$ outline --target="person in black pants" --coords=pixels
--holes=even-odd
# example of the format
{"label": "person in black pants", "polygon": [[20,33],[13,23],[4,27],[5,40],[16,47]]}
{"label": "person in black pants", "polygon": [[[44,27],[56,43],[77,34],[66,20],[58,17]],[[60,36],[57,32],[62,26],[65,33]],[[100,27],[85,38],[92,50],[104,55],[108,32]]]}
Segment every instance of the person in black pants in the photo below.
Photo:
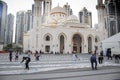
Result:
{"label": "person in black pants", "polygon": [[31,61],[30,57],[23,57],[22,61],[21,62],[21,63],[25,61],[25,69],[29,70],[29,62]]}
{"label": "person in black pants", "polygon": [[107,53],[108,61],[110,57],[112,61],[111,49],[109,49],[111,48],[107,49]]}
{"label": "person in black pants", "polygon": [[113,56],[115,59],[115,63],[119,63],[120,57],[120,55],[116,54],[113,55]]}
{"label": "person in black pants", "polygon": [[100,51],[100,54],[98,58],[99,64],[102,64],[103,62],[104,57],[103,56],[103,51],[104,50]]}
{"label": "person in black pants", "polygon": [[91,66],[93,70],[95,70],[93,69],[97,70],[97,63],[96,54],[96,50],[93,55],[92,53],[92,56],[90,58]]}
{"label": "person in black pants", "polygon": [[9,53],[9,59],[11,63],[12,61],[12,50],[10,50]]}

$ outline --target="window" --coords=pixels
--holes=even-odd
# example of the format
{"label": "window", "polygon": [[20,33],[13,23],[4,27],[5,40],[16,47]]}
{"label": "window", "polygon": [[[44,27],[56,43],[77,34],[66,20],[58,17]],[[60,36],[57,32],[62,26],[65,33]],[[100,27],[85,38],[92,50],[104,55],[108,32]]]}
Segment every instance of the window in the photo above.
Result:
{"label": "window", "polygon": [[50,37],[48,36],[46,36],[46,41],[50,41]]}
{"label": "window", "polygon": [[98,41],[98,39],[96,37],[95,40],[96,44]]}

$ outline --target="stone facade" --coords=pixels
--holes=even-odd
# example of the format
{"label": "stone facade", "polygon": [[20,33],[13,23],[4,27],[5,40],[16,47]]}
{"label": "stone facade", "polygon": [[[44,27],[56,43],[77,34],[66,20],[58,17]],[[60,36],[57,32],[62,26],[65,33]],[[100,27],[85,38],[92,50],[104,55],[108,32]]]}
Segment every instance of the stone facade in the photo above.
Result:
{"label": "stone facade", "polygon": [[[52,9],[48,8],[49,11],[47,15],[45,15],[41,13],[42,11],[41,6],[42,8],[42,0],[33,0],[35,1],[34,8],[34,15],[33,28],[29,31],[24,33],[23,40],[23,48],[25,53],[28,50],[32,50],[30,51],[35,52],[35,50],[41,51],[45,53],[52,53],[50,52],[57,53],[63,53],[63,54],[75,52],[78,53],[86,53],[94,51],[95,49],[99,49],[100,47],[100,43],[102,39],[101,36],[103,36],[102,32],[101,31],[91,27],[92,26],[84,23],[79,23],[79,22],[78,18],[74,15],[67,16],[65,9],[59,6],[55,7]],[[51,2],[47,1],[50,3],[53,3]],[[47,10],[42,10],[45,11]]]}
{"label": "stone facade", "polygon": [[108,33],[108,37],[110,37],[120,32],[120,1],[118,0],[105,0],[105,9],[106,13],[105,18],[106,26]]}

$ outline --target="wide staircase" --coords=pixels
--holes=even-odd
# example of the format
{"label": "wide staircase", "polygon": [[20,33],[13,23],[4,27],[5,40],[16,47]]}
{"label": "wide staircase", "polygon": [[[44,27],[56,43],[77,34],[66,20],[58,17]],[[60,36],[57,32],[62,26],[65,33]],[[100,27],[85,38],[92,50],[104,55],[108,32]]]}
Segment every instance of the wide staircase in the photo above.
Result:
{"label": "wide staircase", "polygon": [[[11,63],[9,60],[9,54],[7,53],[5,54],[0,54],[0,75],[18,74],[22,74],[35,73],[46,71],[54,70],[59,69],[68,69],[72,68],[70,69],[77,68],[89,68],[91,67],[90,60],[90,56],[92,55],[86,54],[80,54],[76,55],[79,57],[75,59],[75,57],[73,60],[73,55],[71,54],[43,54],[40,56],[38,61],[36,61],[34,55],[29,56],[31,57],[31,61],[29,65],[30,67],[30,69],[28,70],[23,69],[25,68],[25,65],[23,61],[23,63],[19,63],[22,61],[23,56],[27,56],[28,55],[24,54],[19,55],[19,59],[17,60],[14,59],[15,53],[13,53],[13,59]],[[102,65],[98,65],[100,66],[104,66],[107,64],[100,64]],[[112,65],[112,62],[111,63]]]}

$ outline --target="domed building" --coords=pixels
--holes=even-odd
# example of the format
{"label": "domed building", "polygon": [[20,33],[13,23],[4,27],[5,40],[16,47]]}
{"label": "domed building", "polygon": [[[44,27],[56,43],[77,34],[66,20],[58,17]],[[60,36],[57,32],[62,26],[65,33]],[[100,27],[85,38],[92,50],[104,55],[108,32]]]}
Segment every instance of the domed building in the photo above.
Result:
{"label": "domed building", "polygon": [[71,15],[67,17],[67,22],[74,23],[79,23],[79,22],[78,18],[74,15]]}
{"label": "domed building", "polygon": [[51,9],[51,5],[52,1],[50,0],[44,0],[46,4],[46,5],[44,4],[43,10],[43,14],[39,12],[42,12],[42,0],[34,0],[35,4],[34,5],[34,15],[33,28],[29,31],[25,33],[24,34],[24,39],[23,43],[24,45],[23,47],[24,51],[30,50],[34,52],[35,52],[35,50],[41,51],[45,53],[58,53],[65,54],[74,52],[79,53],[87,53],[91,52],[100,47],[100,42],[101,40],[100,35],[101,37],[100,31],[93,28],[91,28],[91,25],[84,23],[80,23],[78,17],[74,15],[67,15],[67,11],[63,8],[59,6],[55,7],[56,8]]}

